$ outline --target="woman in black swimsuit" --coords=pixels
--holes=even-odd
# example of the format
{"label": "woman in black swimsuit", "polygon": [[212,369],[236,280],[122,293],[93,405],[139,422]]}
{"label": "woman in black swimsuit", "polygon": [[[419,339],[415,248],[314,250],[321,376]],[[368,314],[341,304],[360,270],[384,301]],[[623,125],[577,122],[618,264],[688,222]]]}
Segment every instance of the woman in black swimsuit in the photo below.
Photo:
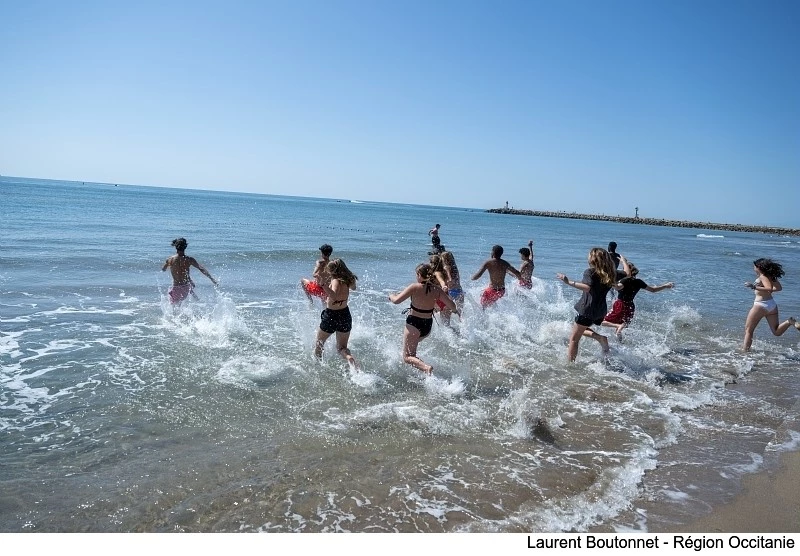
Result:
{"label": "woman in black swimsuit", "polygon": [[347,267],[342,259],[334,259],[326,264],[320,273],[319,282],[327,295],[326,307],[322,312],[315,348],[315,356],[321,360],[325,341],[334,333],[336,333],[337,351],[353,368],[357,368],[357,364],[347,346],[352,325],[352,319],[348,305],[349,292],[356,289],[357,278]]}
{"label": "woman in black swimsuit", "polygon": [[451,310],[460,316],[460,312],[453,301],[442,288],[434,283],[435,277],[430,264],[421,264],[416,267],[417,282],[411,284],[398,294],[392,294],[388,297],[392,303],[399,304],[411,297],[411,304],[406,321],[403,344],[403,358],[405,362],[430,375],[433,368],[417,357],[416,352],[419,341],[429,335],[432,327],[434,306],[438,300]]}

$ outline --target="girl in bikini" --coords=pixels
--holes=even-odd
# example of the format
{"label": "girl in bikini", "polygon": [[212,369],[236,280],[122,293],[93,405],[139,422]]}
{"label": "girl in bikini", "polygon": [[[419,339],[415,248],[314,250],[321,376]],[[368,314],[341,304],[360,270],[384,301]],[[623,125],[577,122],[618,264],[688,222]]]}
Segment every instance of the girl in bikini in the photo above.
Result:
{"label": "girl in bikini", "polygon": [[437,301],[441,301],[451,311],[460,316],[460,312],[451,298],[444,292],[442,288],[434,283],[435,277],[430,264],[421,264],[416,267],[416,282],[409,285],[400,293],[389,295],[389,300],[396,305],[411,297],[411,303],[406,322],[403,340],[403,359],[407,363],[427,374],[432,374],[433,368],[417,357],[416,352],[419,341],[428,336],[432,328],[434,307]]}
{"label": "girl in bikini", "polygon": [[348,305],[349,292],[356,289],[357,278],[347,267],[342,259],[334,259],[327,263],[319,274],[318,282],[327,294],[326,307],[321,314],[321,320],[317,335],[314,355],[319,359],[322,359],[323,346],[328,337],[336,332],[337,350],[352,368],[357,368],[357,363],[347,346],[352,325],[352,319]]}
{"label": "girl in bikini", "polygon": [[566,284],[580,290],[584,293],[574,307],[578,313],[570,336],[568,350],[568,358],[570,362],[574,362],[578,352],[578,345],[582,336],[586,336],[598,341],[601,345],[604,355],[609,352],[608,339],[589,328],[593,325],[601,325],[607,312],[606,295],[611,288],[622,289],[616,282],[616,270],[613,260],[607,251],[601,248],[592,248],[588,256],[588,267],[584,272],[581,282],[570,281],[564,274],[558,273],[557,278]]}
{"label": "girl in bikini", "polygon": [[779,317],[778,308],[772,294],[783,290],[779,280],[785,273],[780,264],[769,259],[761,258],[754,261],[754,269],[757,279],[753,282],[745,282],[745,286],[755,290],[755,301],[747,316],[745,326],[745,332],[742,349],[746,352],[750,350],[755,329],[762,318],[766,318],[772,332],[776,336],[781,336],[792,326],[800,329],[795,318],[791,317],[784,322],[779,324]]}

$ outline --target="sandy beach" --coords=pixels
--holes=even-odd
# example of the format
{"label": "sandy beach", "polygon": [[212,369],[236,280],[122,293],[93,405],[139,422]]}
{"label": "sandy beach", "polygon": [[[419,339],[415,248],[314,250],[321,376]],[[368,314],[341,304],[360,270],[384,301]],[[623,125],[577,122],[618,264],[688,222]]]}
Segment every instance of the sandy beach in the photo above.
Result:
{"label": "sandy beach", "polygon": [[744,490],[732,501],[713,509],[711,513],[690,525],[668,531],[668,532],[715,533],[800,533],[800,465],[800,452],[792,452],[783,455],[778,469],[755,474],[743,480]]}

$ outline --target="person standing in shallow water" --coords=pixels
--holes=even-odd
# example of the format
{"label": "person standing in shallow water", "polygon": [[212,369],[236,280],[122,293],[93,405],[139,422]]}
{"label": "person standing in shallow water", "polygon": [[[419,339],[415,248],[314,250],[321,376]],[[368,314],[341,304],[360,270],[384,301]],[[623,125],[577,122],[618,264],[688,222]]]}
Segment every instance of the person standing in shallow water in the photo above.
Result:
{"label": "person standing in shallow water", "polygon": [[434,253],[441,253],[444,249],[441,245],[441,240],[439,234],[440,224],[437,223],[433,228],[428,231],[429,235],[431,236],[431,240],[434,251]]}
{"label": "person standing in shallow water", "polygon": [[795,318],[791,317],[784,322],[779,324],[778,306],[773,298],[772,294],[783,290],[779,280],[785,273],[780,264],[767,258],[759,258],[753,262],[756,278],[755,282],[745,282],[745,286],[754,290],[755,296],[754,303],[747,316],[745,326],[745,331],[742,349],[746,352],[750,350],[752,344],[754,331],[761,319],[765,317],[774,336],[782,336],[791,326],[800,329]]}
{"label": "person standing in shallow water", "polygon": [[583,335],[600,342],[604,356],[609,353],[608,339],[590,328],[593,325],[601,325],[607,312],[606,296],[611,288],[621,289],[621,285],[616,285],[616,271],[613,260],[608,252],[604,249],[596,247],[590,250],[588,257],[588,267],[584,272],[581,282],[570,281],[566,275],[558,273],[557,278],[566,284],[580,290],[584,293],[574,307],[578,313],[575,319],[568,346],[568,360],[573,363],[577,357],[579,341]]}
{"label": "person standing in shallow water", "polygon": [[190,268],[193,266],[210,279],[215,287],[219,284],[208,271],[195,259],[184,254],[189,242],[184,238],[178,238],[172,241],[172,245],[177,250],[176,254],[167,258],[161,270],[165,271],[169,268],[171,272],[173,283],[168,292],[171,304],[175,305],[179,304],[191,294],[194,295],[193,289],[195,285],[190,276]]}

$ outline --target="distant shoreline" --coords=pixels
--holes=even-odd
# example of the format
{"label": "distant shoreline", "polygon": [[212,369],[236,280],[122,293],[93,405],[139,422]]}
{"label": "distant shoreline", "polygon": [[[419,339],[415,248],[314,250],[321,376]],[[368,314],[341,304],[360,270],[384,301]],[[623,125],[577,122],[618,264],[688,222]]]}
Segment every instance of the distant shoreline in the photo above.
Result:
{"label": "distant shoreline", "polygon": [[616,222],[620,223],[684,228],[693,228],[741,232],[753,232],[778,235],[800,236],[800,229],[764,226],[756,226],[736,224],[727,224],[707,222],[698,222],[636,217],[626,217],[560,212],[524,210],[501,208],[496,208],[485,211],[491,213],[560,218]]}

